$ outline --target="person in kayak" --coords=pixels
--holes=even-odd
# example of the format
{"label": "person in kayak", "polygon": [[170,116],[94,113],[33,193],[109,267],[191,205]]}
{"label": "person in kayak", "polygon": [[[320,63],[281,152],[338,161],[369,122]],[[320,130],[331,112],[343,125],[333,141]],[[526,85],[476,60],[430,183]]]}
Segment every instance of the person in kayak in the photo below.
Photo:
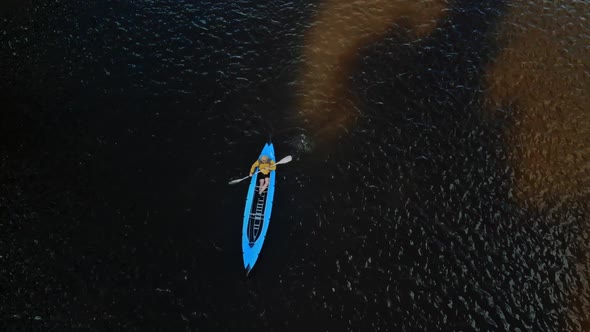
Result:
{"label": "person in kayak", "polygon": [[252,176],[256,167],[258,167],[260,171],[258,177],[260,182],[259,185],[259,194],[262,194],[269,184],[270,171],[276,171],[276,166],[275,162],[265,155],[264,155],[252,165],[250,172],[250,176]]}

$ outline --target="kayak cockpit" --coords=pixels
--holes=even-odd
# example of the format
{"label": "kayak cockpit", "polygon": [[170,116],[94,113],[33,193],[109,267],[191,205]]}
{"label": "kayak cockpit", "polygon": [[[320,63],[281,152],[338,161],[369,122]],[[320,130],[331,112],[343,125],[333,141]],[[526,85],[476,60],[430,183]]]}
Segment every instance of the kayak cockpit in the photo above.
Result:
{"label": "kayak cockpit", "polygon": [[256,187],[256,193],[254,199],[255,203],[252,206],[249,217],[248,224],[248,243],[250,247],[253,247],[255,243],[258,239],[264,222],[265,209],[266,201],[266,191],[261,194],[258,194],[258,184]]}

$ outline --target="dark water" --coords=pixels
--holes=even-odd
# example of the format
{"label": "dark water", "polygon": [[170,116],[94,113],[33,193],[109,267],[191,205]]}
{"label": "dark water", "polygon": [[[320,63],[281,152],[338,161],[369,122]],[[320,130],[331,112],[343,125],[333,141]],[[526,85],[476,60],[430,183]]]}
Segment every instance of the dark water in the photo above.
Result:
{"label": "dark water", "polygon": [[[590,329],[589,255],[590,120],[587,93],[590,89],[588,5],[582,2],[477,2],[471,1],[375,2],[372,8],[332,2],[119,1],[115,2],[51,1],[40,4],[12,2],[1,5],[0,38],[1,97],[0,134],[0,328],[10,330],[58,331],[79,327],[94,330],[160,330],[229,331],[238,329],[340,331],[581,331]],[[295,160],[279,169],[273,217],[263,252],[250,278],[244,278],[241,257],[241,221],[246,185],[227,186],[227,181],[245,175],[271,132],[278,158],[291,153]]]}

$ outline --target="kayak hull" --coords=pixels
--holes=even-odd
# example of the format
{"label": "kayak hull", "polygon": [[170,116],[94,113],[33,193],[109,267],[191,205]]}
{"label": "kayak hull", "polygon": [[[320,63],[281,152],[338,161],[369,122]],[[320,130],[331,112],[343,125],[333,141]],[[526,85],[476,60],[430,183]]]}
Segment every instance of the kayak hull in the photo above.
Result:
{"label": "kayak hull", "polygon": [[[262,195],[258,195],[258,175],[251,178],[246,199],[243,219],[242,240],[243,263],[247,275],[252,270],[259,256],[268,230],[272,208],[275,187],[276,171],[270,171],[269,186]],[[274,147],[272,143],[266,143],[259,156],[266,155],[272,160],[276,162]]]}

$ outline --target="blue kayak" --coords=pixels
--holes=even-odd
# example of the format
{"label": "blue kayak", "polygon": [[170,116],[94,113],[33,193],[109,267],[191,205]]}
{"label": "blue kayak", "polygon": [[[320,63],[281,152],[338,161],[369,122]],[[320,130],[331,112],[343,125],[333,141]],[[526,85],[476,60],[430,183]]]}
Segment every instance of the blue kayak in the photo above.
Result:
{"label": "blue kayak", "polygon": [[[257,176],[252,176],[248,190],[244,212],[242,235],[242,242],[243,260],[247,275],[249,274],[256,262],[261,251],[266,234],[268,230],[272,208],[275,186],[276,171],[270,171],[269,187],[261,194],[258,194],[259,181]],[[267,143],[261,151],[259,158],[265,155],[276,163],[274,148],[272,143]],[[254,171],[258,171],[258,168]]]}

